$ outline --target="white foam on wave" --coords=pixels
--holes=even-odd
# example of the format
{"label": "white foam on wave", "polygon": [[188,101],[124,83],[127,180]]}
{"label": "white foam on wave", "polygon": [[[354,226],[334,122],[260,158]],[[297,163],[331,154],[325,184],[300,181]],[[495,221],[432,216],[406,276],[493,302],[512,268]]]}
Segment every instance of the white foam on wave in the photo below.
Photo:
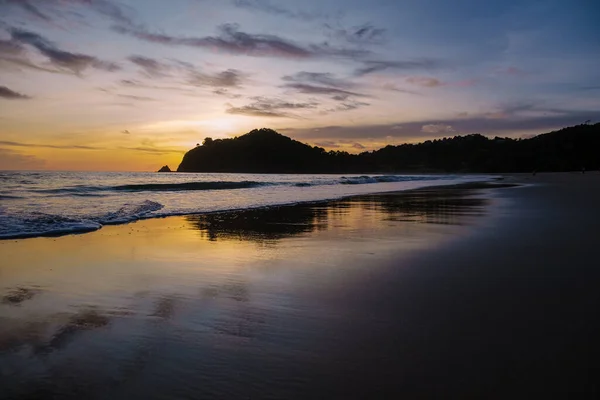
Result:
{"label": "white foam on wave", "polygon": [[134,221],[146,217],[153,212],[160,210],[165,207],[161,203],[146,200],[140,204],[126,204],[118,210],[114,212],[111,212],[103,216],[98,219],[99,222],[106,225],[111,224],[120,224]]}
{"label": "white foam on wave", "polygon": [[5,208],[0,208],[0,239],[19,238],[24,238],[42,236],[57,236],[76,233],[86,233],[100,229],[103,225],[118,224],[122,224],[149,217],[151,213],[162,209],[164,206],[159,203],[147,200],[139,204],[126,204],[118,210],[107,214],[99,218],[78,218],[35,212],[27,214],[23,213],[19,213],[9,214]]}
{"label": "white foam on wave", "polygon": [[94,231],[100,229],[102,225],[91,220],[79,219],[41,213],[32,213],[28,215],[7,214],[0,210],[0,239],[36,237],[41,236],[56,236],[74,233],[82,233]]}

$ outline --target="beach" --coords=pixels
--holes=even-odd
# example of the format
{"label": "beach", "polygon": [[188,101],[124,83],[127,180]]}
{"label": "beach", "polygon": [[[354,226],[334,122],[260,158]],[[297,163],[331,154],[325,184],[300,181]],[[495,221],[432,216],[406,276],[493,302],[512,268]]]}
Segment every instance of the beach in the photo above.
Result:
{"label": "beach", "polygon": [[600,270],[597,259],[600,213],[600,176],[599,172],[525,175],[508,175],[491,183],[424,188],[412,191],[362,195],[336,200],[232,212],[148,219],[84,234],[0,241],[0,399],[48,398],[149,399],[206,398],[530,398],[534,396],[591,397],[598,391],[592,368],[598,356]]}

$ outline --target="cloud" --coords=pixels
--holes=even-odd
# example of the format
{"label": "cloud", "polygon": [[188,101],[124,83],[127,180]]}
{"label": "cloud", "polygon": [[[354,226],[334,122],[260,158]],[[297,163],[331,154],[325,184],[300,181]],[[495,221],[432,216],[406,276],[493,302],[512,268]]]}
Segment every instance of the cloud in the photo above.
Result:
{"label": "cloud", "polygon": [[7,56],[12,55],[10,56],[20,55],[24,53],[25,49],[19,44],[11,40],[4,40],[0,39],[0,56]]}
{"label": "cloud", "polygon": [[[0,141],[0,145],[12,147],[41,148],[61,149],[68,150],[113,150],[105,147],[88,146],[84,145],[56,145],[42,144],[26,143],[10,141]],[[183,150],[165,148],[153,147],[152,145],[144,146],[144,141],[142,146],[134,147],[117,147],[120,149],[139,151],[149,153],[161,154],[178,153],[184,153]],[[128,130],[125,130],[120,133],[126,134],[130,134]]]}
{"label": "cloud", "polygon": [[370,103],[362,102],[351,100],[350,101],[346,101],[339,105],[334,108],[328,110],[326,110],[331,112],[342,111],[349,111],[353,110],[370,105]]}
{"label": "cloud", "polygon": [[25,47],[13,40],[4,40],[0,39],[0,69],[9,70],[14,70],[29,69],[39,71],[54,73],[61,73],[62,71],[41,66],[39,66],[30,60],[28,59]]}
{"label": "cloud", "polygon": [[226,89],[219,88],[221,89],[216,89],[211,93],[218,95],[223,96],[234,99],[235,98],[240,98],[241,96],[242,95],[238,94],[231,93]]}
{"label": "cloud", "polygon": [[133,24],[131,13],[127,11],[122,7],[113,2],[106,0],[59,0],[63,1],[75,3],[88,6],[100,14],[110,18],[111,19],[116,22],[124,24]]}
{"label": "cloud", "polygon": [[155,154],[160,155],[168,154],[173,153],[185,153],[185,151],[183,150],[163,148],[151,147],[139,146],[137,147],[119,147],[119,149],[129,150]]}
{"label": "cloud", "polygon": [[257,11],[277,16],[281,16],[293,19],[297,19],[306,21],[310,21],[318,18],[321,15],[314,13],[310,13],[302,11],[294,11],[274,4],[267,0],[233,0],[233,4],[237,7],[253,11]]}
{"label": "cloud", "polygon": [[151,58],[146,57],[137,55],[129,56],[128,60],[141,68],[143,72],[147,77],[154,78],[159,78],[169,76],[169,72],[172,70],[170,65]]}
{"label": "cloud", "polygon": [[336,78],[334,74],[329,73],[311,72],[301,71],[293,75],[287,75],[282,77],[282,80],[290,82],[294,82],[305,83],[329,86],[337,88],[351,88],[356,86],[352,81]]}
{"label": "cloud", "polygon": [[[152,78],[158,78],[173,77],[173,73],[184,74],[186,84],[194,86],[204,86],[220,88],[231,88],[240,87],[247,75],[235,69],[230,69],[214,73],[206,72],[202,71],[192,64],[178,60],[172,60],[172,63],[163,62],[152,58],[140,56],[130,56],[129,60],[142,68],[144,76]],[[140,82],[129,80],[124,80],[123,83],[130,86],[143,86]]]}
{"label": "cloud", "polygon": [[273,57],[303,59],[322,57],[337,57],[360,58],[370,54],[367,50],[348,49],[335,47],[326,43],[303,46],[275,35],[257,34],[251,34],[240,31],[238,24],[224,24],[219,26],[219,36],[185,37],[172,36],[161,33],[153,33],[143,26],[129,25],[117,25],[113,27],[116,32],[134,37],[144,41],[165,45],[194,47],[231,54],[259,57]]}
{"label": "cloud", "polygon": [[420,93],[418,92],[402,88],[399,87],[394,84],[389,83],[382,86],[382,89],[389,91],[416,95],[420,95]]}
{"label": "cloud", "polygon": [[365,149],[366,147],[359,143],[345,140],[339,140],[339,142],[331,140],[321,140],[323,141],[314,142],[315,147],[316,146],[333,149],[337,148],[348,147],[359,150]]}
{"label": "cloud", "polygon": [[414,77],[410,77],[406,79],[406,83],[407,82],[414,85],[431,88],[436,87],[444,86],[446,84],[435,78],[429,77],[424,77],[416,76]]}
{"label": "cloud", "polygon": [[14,151],[9,149],[0,148],[0,170],[19,170],[42,169],[45,165],[45,160],[36,157],[31,155],[25,155]]}
{"label": "cloud", "polygon": [[277,99],[272,99],[261,97],[254,97],[254,102],[246,106],[238,107],[230,106],[226,111],[227,113],[237,115],[242,115],[264,117],[293,118],[298,118],[298,117],[283,110],[296,110],[313,109],[317,107],[318,103],[293,103],[284,101]]}
{"label": "cloud", "polygon": [[386,40],[386,34],[387,30],[382,28],[377,28],[369,23],[367,23],[362,25],[349,28],[335,28],[325,23],[325,28],[331,31],[328,36],[336,39],[340,39],[353,44],[364,45],[383,44]]}
{"label": "cloud", "polygon": [[295,90],[300,93],[306,94],[331,96],[331,99],[344,103],[326,111],[345,111],[355,109],[369,104],[348,99],[351,97],[369,97],[367,95],[353,91],[347,90],[357,85],[348,80],[337,78],[332,73],[322,73],[301,71],[295,74],[282,77],[282,80],[290,83],[285,84],[281,87]]}
{"label": "cloud", "polygon": [[331,148],[339,148],[342,146],[333,141],[321,141],[320,142],[316,142],[313,144],[320,147]]}
{"label": "cloud", "polygon": [[17,5],[30,14],[34,16],[39,19],[43,20],[47,22],[51,21],[50,17],[43,13],[33,4],[27,0],[4,0],[8,3],[12,3]]}
{"label": "cloud", "polygon": [[478,133],[494,136],[498,134],[509,135],[513,132],[535,131],[539,133],[544,133],[567,126],[580,124],[587,120],[600,121],[600,110],[576,111],[564,110],[559,114],[556,109],[553,114],[524,117],[500,118],[491,118],[483,114],[462,118],[451,119],[443,121],[426,121],[398,122],[390,124],[374,125],[331,126],[312,128],[297,128],[279,129],[285,134],[302,140],[319,139],[333,140],[344,139],[376,139],[405,141],[424,140],[444,136],[444,132],[431,133],[429,128],[422,129],[428,125],[445,127],[449,126],[456,132],[461,134]]}
{"label": "cloud", "polygon": [[124,86],[133,87],[145,87],[145,85],[141,82],[137,80],[127,79],[122,79],[124,80],[120,80],[119,83]]}
{"label": "cloud", "polygon": [[190,71],[187,81],[188,84],[196,86],[208,86],[220,88],[232,88],[239,87],[244,80],[245,75],[239,71],[234,69],[230,69],[213,74],[204,73],[199,71]]}
{"label": "cloud", "polygon": [[453,82],[447,84],[443,83],[442,85],[449,85],[459,87],[469,87],[476,86],[480,81],[480,80],[476,78],[471,78],[473,79],[467,79],[459,81]]}
{"label": "cloud", "polygon": [[351,95],[345,94],[337,94],[331,97],[331,99],[338,101],[343,101],[347,100],[350,96]]}
{"label": "cloud", "polygon": [[30,99],[30,97],[26,95],[16,92],[4,86],[0,86],[0,98],[11,100],[19,100]]}
{"label": "cloud", "polygon": [[345,100],[348,96],[367,97],[369,96],[363,94],[351,91],[330,87],[320,86],[302,83],[290,83],[282,86],[283,88],[287,88],[292,89],[300,93],[306,94],[319,95],[331,95],[338,96],[338,100]]}
{"label": "cloud", "polygon": [[428,133],[436,133],[434,134],[440,133],[455,132],[454,128],[450,125],[438,124],[427,124],[422,126],[421,131],[421,132]]}
{"label": "cloud", "polygon": [[139,101],[157,101],[156,99],[149,97],[144,96],[140,96],[125,94],[117,94],[117,96],[122,98]]}
{"label": "cloud", "polygon": [[441,65],[440,61],[429,59],[418,59],[420,60],[400,61],[389,61],[375,60],[365,61],[362,67],[355,70],[355,76],[361,76],[373,73],[380,72],[387,70],[403,70],[426,69],[439,68]]}
{"label": "cloud", "polygon": [[57,16],[67,19],[72,18],[73,13],[62,13],[67,7],[76,6],[87,8],[99,14],[107,17],[116,23],[127,24],[132,24],[133,22],[131,10],[127,10],[123,7],[114,2],[107,0],[0,0],[0,9],[4,6],[16,6],[37,19],[47,22],[53,22]]}
{"label": "cloud", "polygon": [[147,84],[141,81],[133,79],[123,79],[119,81],[118,80],[118,84],[125,87],[133,89],[147,89],[160,90],[173,91],[180,92],[188,94],[194,94],[194,91],[186,88],[174,86],[161,86],[157,85]]}
{"label": "cloud", "polygon": [[50,63],[59,68],[65,68],[77,74],[88,68],[93,68],[112,72],[121,69],[118,65],[114,63],[101,60],[93,56],[83,54],[67,52],[59,49],[50,41],[44,38],[40,35],[32,32],[16,28],[12,28],[10,31],[13,42],[14,41],[32,46],[49,59]]}
{"label": "cloud", "polygon": [[101,150],[105,148],[99,147],[90,146],[82,145],[61,145],[39,144],[28,143],[9,141],[0,141],[0,145],[15,147],[43,148],[62,149],[71,149],[94,150]]}

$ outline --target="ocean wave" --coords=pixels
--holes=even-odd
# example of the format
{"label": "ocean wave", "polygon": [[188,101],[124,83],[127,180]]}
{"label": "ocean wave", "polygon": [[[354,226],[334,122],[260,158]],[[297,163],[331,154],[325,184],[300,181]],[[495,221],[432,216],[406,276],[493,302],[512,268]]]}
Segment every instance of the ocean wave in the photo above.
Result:
{"label": "ocean wave", "polygon": [[94,231],[100,229],[102,225],[96,222],[89,220],[72,218],[55,215],[40,213],[32,213],[29,215],[16,215],[0,214],[0,239],[7,239],[36,237],[43,236],[57,236],[75,233],[84,233]]}
{"label": "ocean wave", "polygon": [[416,176],[394,175],[382,175],[370,176],[362,175],[364,176],[346,177],[342,177],[338,183],[348,185],[361,184],[384,183],[400,182],[419,181],[430,180],[453,179],[453,177],[449,176],[440,177],[428,176]]}
{"label": "ocean wave", "polygon": [[424,180],[437,180],[442,178],[426,176],[382,175],[346,177],[336,178],[330,180],[321,180],[298,182],[277,182],[273,181],[269,182],[249,181],[205,181],[170,183],[152,183],[130,184],[114,186],[91,186],[77,185],[60,188],[33,190],[33,192],[67,196],[71,195],[84,197],[101,196],[103,192],[159,192],[194,191],[226,190],[244,189],[271,186],[285,186],[306,187],[343,184],[344,185],[401,182],[407,181]]}
{"label": "ocean wave", "polygon": [[273,183],[250,181],[241,181],[237,182],[233,181],[211,181],[207,182],[196,182],[174,183],[133,184],[123,185],[114,187],[113,189],[119,191],[183,191],[214,190],[220,190],[243,189],[270,185]]}
{"label": "ocean wave", "polygon": [[22,197],[11,195],[0,195],[0,200],[5,200],[18,199],[22,199]]}
{"label": "ocean wave", "polygon": [[141,192],[148,191],[152,192],[175,191],[191,191],[214,190],[223,190],[242,189],[273,185],[275,183],[269,182],[243,181],[208,181],[204,182],[165,183],[132,184],[113,186],[75,186],[53,189],[36,190],[35,192],[41,193],[86,196],[93,196],[94,193],[111,191],[124,192]]}
{"label": "ocean wave", "polygon": [[150,217],[153,212],[161,210],[165,205],[147,200],[137,204],[126,204],[114,212],[108,213],[100,217],[90,217],[80,218],[34,212],[29,214],[8,214],[6,209],[0,208],[0,239],[26,238],[44,236],[58,236],[70,234],[91,232],[100,229],[104,225],[122,224]]}
{"label": "ocean wave", "polygon": [[146,217],[151,213],[162,209],[165,205],[147,200],[139,204],[126,204],[117,211],[106,214],[98,219],[99,222],[106,225],[113,224],[120,224],[134,221]]}

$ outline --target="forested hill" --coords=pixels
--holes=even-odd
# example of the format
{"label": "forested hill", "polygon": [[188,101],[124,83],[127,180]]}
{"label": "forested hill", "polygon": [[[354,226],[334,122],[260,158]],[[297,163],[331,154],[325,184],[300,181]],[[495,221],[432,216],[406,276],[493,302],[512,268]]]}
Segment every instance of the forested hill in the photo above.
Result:
{"label": "forested hill", "polygon": [[322,148],[301,143],[269,129],[258,129],[233,139],[205,139],[202,145],[187,152],[178,168],[178,172],[236,172],[259,173],[355,173],[378,172],[495,172],[568,171],[586,169],[591,170],[600,169],[600,123],[578,125],[526,139],[490,138],[477,134],[440,139],[416,144],[390,145],[379,150],[355,155],[339,151],[326,151]]}

